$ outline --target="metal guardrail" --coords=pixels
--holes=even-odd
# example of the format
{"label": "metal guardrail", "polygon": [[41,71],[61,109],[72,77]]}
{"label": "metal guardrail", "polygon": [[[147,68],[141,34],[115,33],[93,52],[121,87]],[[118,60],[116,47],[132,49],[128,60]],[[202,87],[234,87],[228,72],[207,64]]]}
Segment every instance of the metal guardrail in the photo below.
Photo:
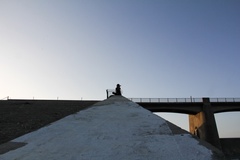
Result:
{"label": "metal guardrail", "polygon": [[[129,98],[131,101],[139,103],[143,102],[150,103],[162,103],[160,102],[165,103],[190,103],[203,102],[203,99],[201,98]],[[240,98],[210,98],[210,102],[240,102]]]}
{"label": "metal guardrail", "polygon": [[129,98],[131,101],[136,102],[140,102],[155,103],[162,103],[160,102],[167,103],[171,103],[186,102],[202,102],[202,98]]}
{"label": "metal guardrail", "polygon": [[210,98],[210,102],[240,102],[240,98]]}

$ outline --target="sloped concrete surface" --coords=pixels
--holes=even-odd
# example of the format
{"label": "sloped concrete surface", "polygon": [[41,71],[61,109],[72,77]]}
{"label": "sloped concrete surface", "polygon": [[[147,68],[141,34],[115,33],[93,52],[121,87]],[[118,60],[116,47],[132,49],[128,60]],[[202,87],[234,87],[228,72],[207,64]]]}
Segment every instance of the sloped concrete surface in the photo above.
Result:
{"label": "sloped concrete surface", "polygon": [[214,151],[199,143],[199,141],[186,132],[178,132],[174,133],[170,128],[168,123],[163,119],[153,114],[147,110],[121,96],[114,96],[106,100],[98,103],[97,103],[91,107],[57,121],[50,125],[11,141],[15,143],[24,143],[24,146],[0,155],[0,160],[8,160],[12,159],[25,160],[40,160],[44,159],[59,160],[113,160],[111,159],[120,160],[126,159],[131,160],[157,160],[161,159],[165,160],[203,160],[220,159],[221,155],[217,155]]}

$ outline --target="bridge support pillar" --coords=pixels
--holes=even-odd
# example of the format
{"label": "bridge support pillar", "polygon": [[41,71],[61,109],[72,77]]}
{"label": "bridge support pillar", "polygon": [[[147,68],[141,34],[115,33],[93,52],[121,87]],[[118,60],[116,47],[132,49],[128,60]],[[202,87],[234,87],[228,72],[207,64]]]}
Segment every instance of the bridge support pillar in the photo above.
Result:
{"label": "bridge support pillar", "polygon": [[202,111],[198,113],[195,115],[189,115],[189,129],[191,133],[197,136],[201,139],[208,142],[209,143],[218,148],[221,149],[221,146],[217,128],[215,119],[214,114],[211,109],[211,106],[209,98],[203,98],[203,104]]}

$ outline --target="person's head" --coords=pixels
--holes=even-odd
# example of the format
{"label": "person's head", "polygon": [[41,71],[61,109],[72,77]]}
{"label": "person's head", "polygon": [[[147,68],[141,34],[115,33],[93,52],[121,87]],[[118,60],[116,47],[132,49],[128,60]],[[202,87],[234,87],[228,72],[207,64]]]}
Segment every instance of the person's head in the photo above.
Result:
{"label": "person's head", "polygon": [[122,85],[118,84],[117,83],[117,87],[120,87]]}

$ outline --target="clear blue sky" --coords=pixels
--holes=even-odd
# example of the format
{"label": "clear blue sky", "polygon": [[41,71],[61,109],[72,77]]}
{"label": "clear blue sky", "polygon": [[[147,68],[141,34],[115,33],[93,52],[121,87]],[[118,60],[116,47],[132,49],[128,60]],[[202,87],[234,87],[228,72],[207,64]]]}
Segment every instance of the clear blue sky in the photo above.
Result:
{"label": "clear blue sky", "polygon": [[[115,88],[116,83],[121,83],[124,97],[155,97],[159,98],[184,97],[240,97],[240,76],[239,72],[240,64],[240,0],[180,0],[115,0],[33,0],[0,0],[0,99],[10,95],[10,98],[47,99],[95,99],[106,99],[105,89]],[[239,126],[240,113],[226,113],[217,115],[217,119],[227,120],[235,114],[236,122],[233,126]],[[240,137],[240,130],[233,131]],[[230,121],[222,130],[227,130]]]}

